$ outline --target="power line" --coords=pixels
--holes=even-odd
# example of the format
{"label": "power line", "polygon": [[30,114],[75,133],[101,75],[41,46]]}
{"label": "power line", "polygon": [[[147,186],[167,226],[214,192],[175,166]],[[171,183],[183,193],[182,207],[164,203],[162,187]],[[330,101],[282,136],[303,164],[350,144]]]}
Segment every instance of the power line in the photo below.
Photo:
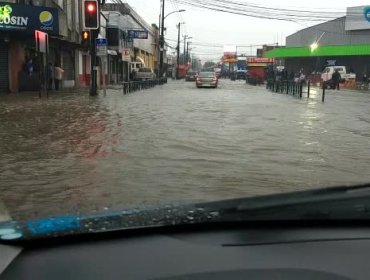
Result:
{"label": "power line", "polygon": [[302,21],[326,21],[327,19],[334,18],[338,17],[339,14],[327,13],[328,12],[307,11],[288,9],[284,9],[264,7],[256,5],[249,4],[244,2],[240,2],[221,0],[176,0],[176,2],[189,6],[194,7],[227,13],[235,14],[240,15],[251,17],[264,19],[279,20],[295,22]]}

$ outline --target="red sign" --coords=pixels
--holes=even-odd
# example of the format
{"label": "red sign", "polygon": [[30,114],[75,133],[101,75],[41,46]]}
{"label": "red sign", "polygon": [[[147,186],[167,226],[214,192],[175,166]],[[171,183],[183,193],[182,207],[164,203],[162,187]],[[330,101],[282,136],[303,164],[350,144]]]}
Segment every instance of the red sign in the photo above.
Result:
{"label": "red sign", "polygon": [[35,30],[35,34],[36,50],[37,52],[46,53],[48,48],[48,34],[44,32],[37,30]]}
{"label": "red sign", "polygon": [[274,58],[267,58],[253,57],[249,57],[251,58],[247,58],[247,63],[274,63]]}
{"label": "red sign", "polygon": [[237,62],[237,60],[236,53],[226,52],[225,51],[223,58],[223,62],[229,62],[233,63]]}

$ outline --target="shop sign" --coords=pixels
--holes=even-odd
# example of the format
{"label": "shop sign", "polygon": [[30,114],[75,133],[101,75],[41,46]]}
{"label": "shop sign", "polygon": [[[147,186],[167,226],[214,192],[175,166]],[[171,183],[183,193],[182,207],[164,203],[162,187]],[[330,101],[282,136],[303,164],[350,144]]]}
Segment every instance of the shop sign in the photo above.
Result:
{"label": "shop sign", "polygon": [[131,61],[131,52],[130,48],[125,48],[123,49],[122,50],[122,61],[128,62]]}
{"label": "shop sign", "polygon": [[36,51],[42,53],[48,53],[48,34],[44,32],[36,30],[35,33]]}
{"label": "shop sign", "polygon": [[105,56],[107,55],[107,51],[108,41],[106,38],[96,38],[96,55],[99,56]]}
{"label": "shop sign", "polygon": [[148,39],[148,31],[144,30],[128,30],[127,32],[128,38],[137,39]]}
{"label": "shop sign", "polygon": [[336,64],[336,60],[327,60],[326,63],[327,61],[327,66],[335,66]]}
{"label": "shop sign", "polygon": [[265,58],[253,57],[249,57],[248,59],[247,57],[247,61],[248,65],[250,63],[261,63],[265,64],[270,63],[274,63],[274,58]]}
{"label": "shop sign", "polygon": [[239,60],[237,60],[237,56],[236,53],[228,52],[224,52],[223,61],[225,63],[235,63]]}
{"label": "shop sign", "polygon": [[49,34],[59,35],[59,27],[58,10],[53,8],[24,5],[0,2],[0,31],[21,31],[30,33],[34,33],[36,30],[40,30]]}

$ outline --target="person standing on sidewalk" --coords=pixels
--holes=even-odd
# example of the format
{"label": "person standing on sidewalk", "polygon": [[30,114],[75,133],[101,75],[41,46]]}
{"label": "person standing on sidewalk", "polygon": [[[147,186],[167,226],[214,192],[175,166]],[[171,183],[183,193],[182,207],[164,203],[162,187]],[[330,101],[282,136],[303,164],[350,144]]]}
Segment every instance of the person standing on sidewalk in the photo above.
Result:
{"label": "person standing on sidewalk", "polygon": [[333,89],[335,89],[339,90],[340,88],[341,75],[340,74],[338,70],[339,69],[336,69],[332,76],[332,79]]}
{"label": "person standing on sidewalk", "polygon": [[63,77],[64,70],[61,68],[59,64],[56,64],[54,68],[54,76],[55,90],[58,91],[60,86],[60,83]]}
{"label": "person standing on sidewalk", "polygon": [[50,90],[52,90],[53,86],[53,66],[51,62],[50,61],[46,67],[46,77],[49,91]]}

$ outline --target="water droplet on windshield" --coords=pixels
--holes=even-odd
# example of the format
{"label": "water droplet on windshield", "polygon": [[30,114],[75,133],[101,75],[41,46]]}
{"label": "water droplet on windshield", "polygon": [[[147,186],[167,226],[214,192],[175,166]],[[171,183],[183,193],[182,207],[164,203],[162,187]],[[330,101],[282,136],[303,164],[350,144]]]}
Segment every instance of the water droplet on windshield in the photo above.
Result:
{"label": "water droplet on windshield", "polygon": [[9,228],[3,228],[1,229],[0,227],[0,235],[4,235],[11,234],[15,232],[15,229]]}
{"label": "water droplet on windshield", "polygon": [[6,240],[12,240],[17,239],[22,237],[22,234],[20,233],[15,232],[15,233],[8,234],[2,235],[1,236],[0,235],[1,239]]}
{"label": "water droplet on windshield", "polygon": [[219,212],[215,211],[211,212],[209,214],[214,217],[219,216]]}

